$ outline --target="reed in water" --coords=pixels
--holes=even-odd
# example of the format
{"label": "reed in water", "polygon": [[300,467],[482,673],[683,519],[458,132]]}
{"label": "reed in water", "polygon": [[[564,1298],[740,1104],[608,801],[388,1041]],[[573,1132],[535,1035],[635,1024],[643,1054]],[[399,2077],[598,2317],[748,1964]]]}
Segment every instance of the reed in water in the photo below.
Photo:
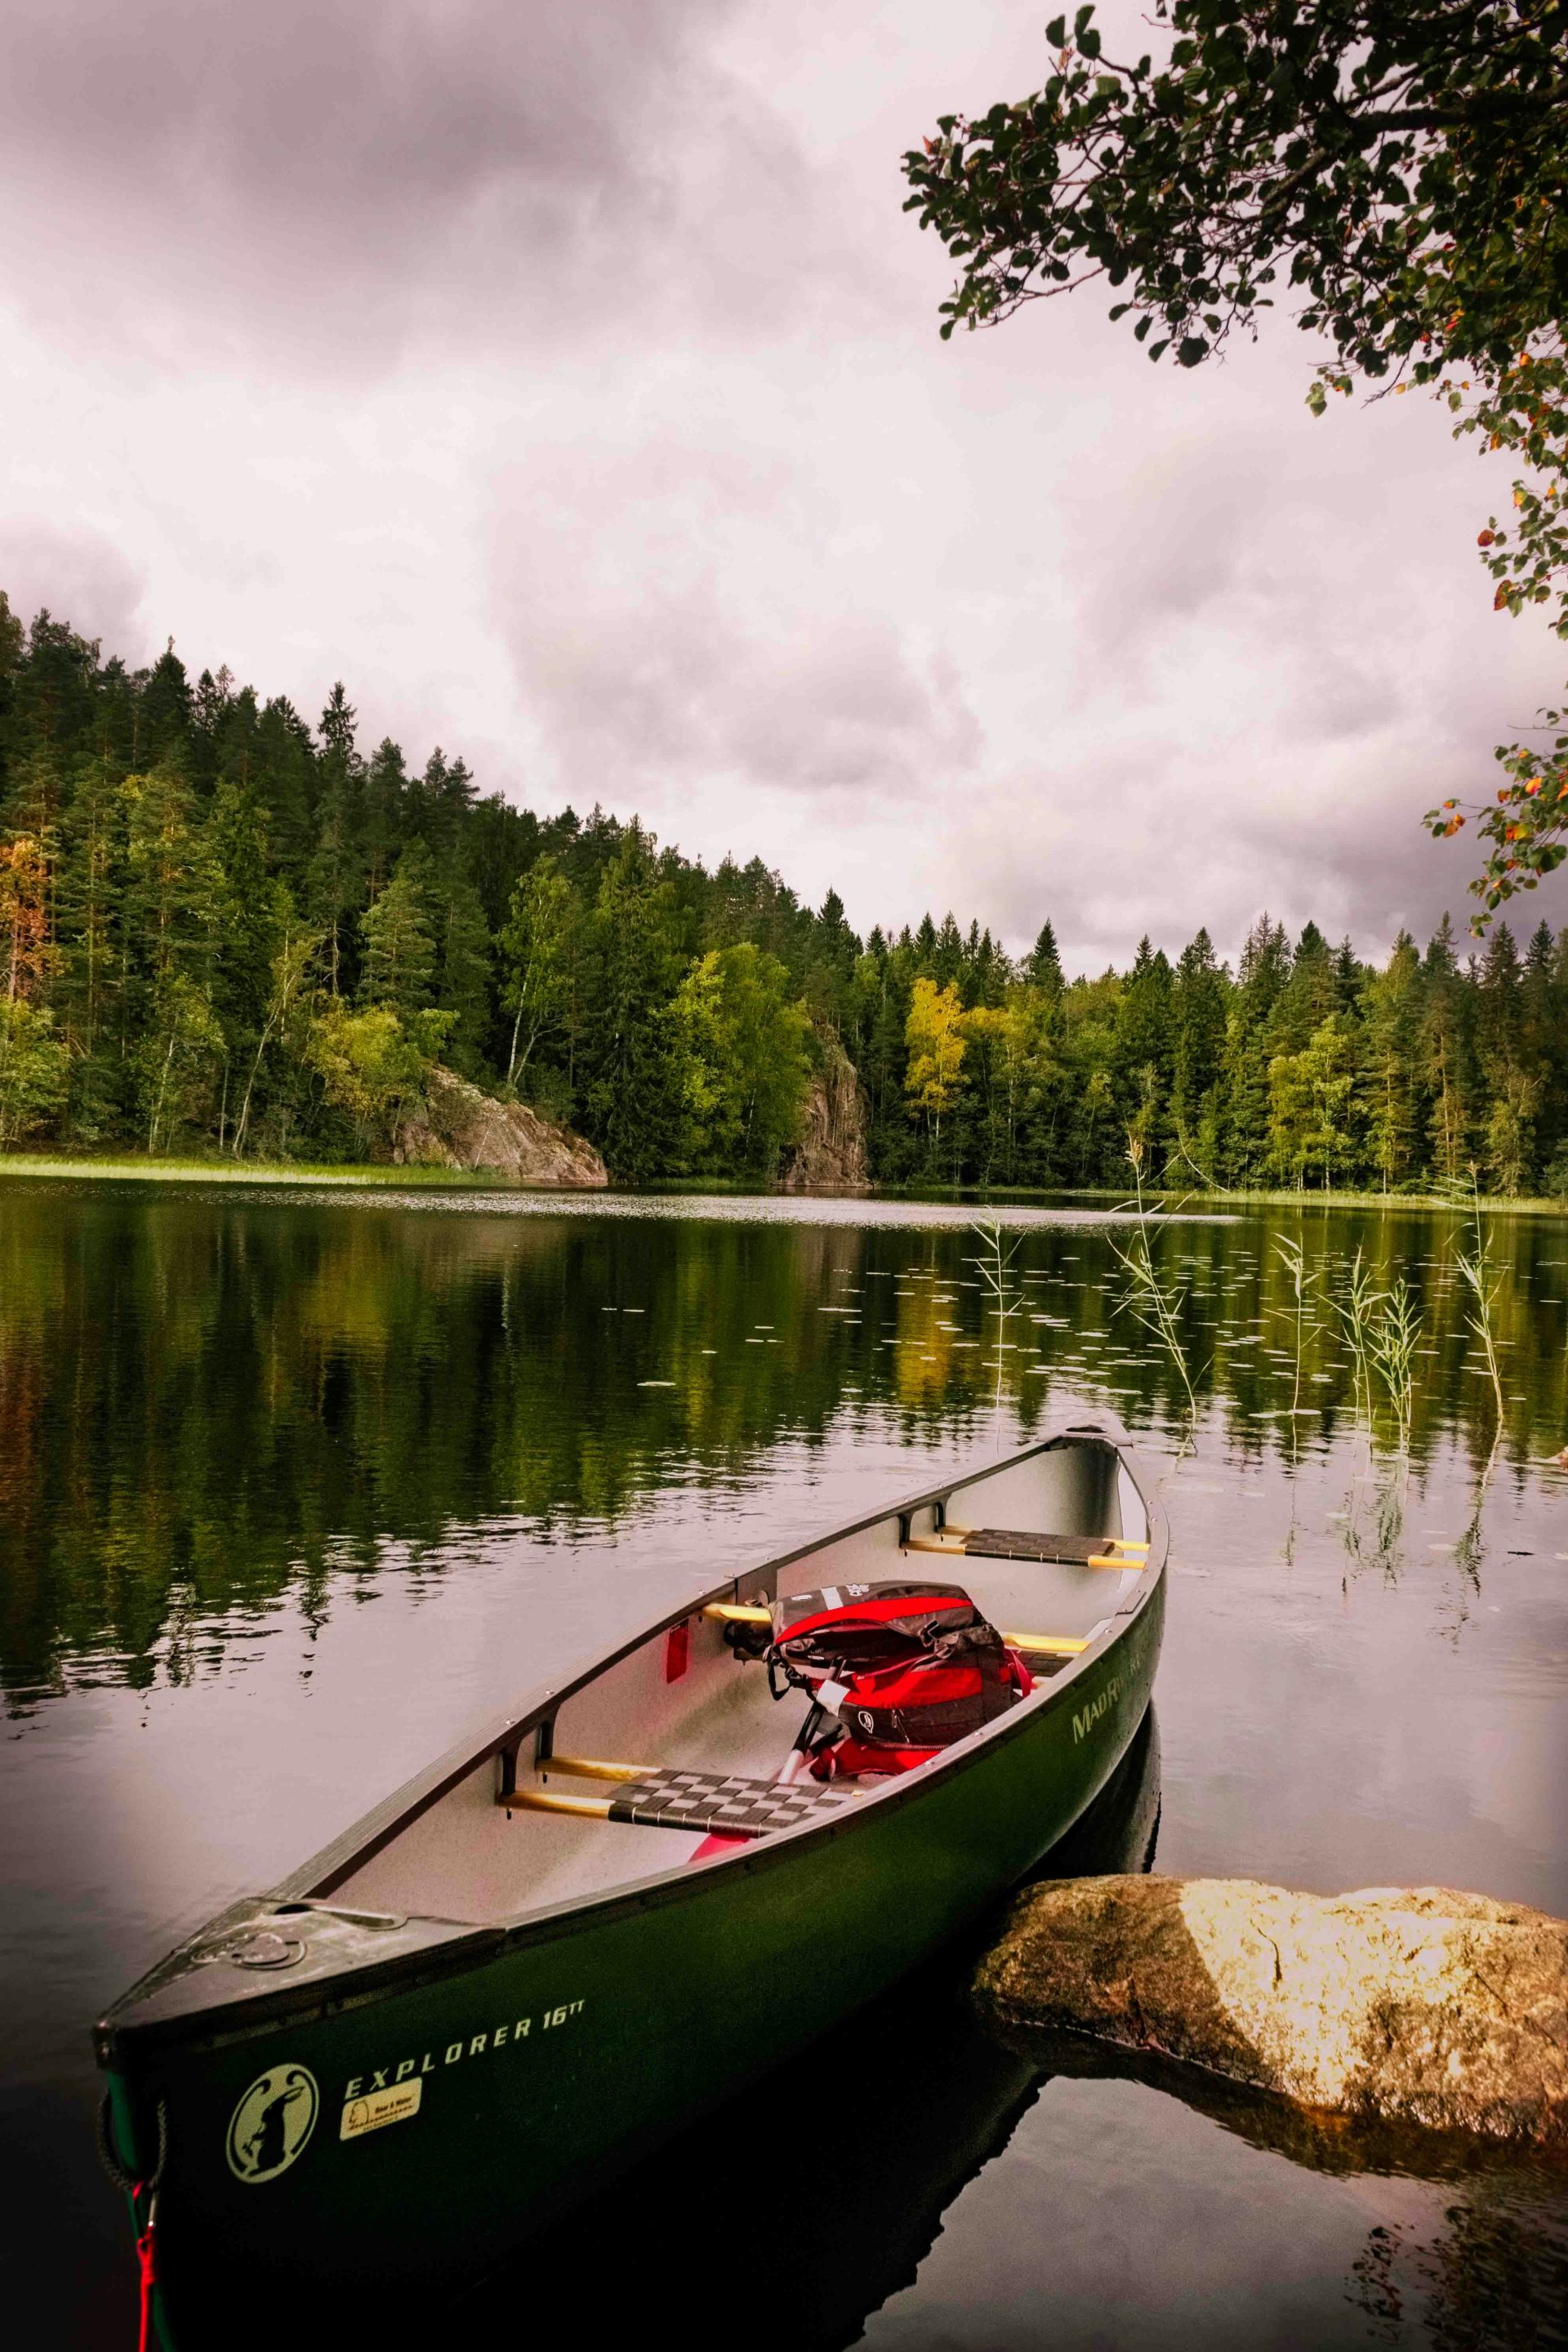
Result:
{"label": "reed in water", "polygon": [[1169,1360],[1181,1381],[1187,1402],[1187,1436],[1193,1439],[1198,1414],[1194,1379],[1181,1328],[1181,1315],[1188,1295],[1185,1286],[1170,1283],[1155,1269],[1149,1244],[1150,1213],[1145,1208],[1142,1185],[1142,1146],[1138,1137],[1130,1138],[1127,1156],[1133,1173],[1137,1224],[1131,1243],[1123,1244],[1112,1233],[1109,1237],[1110,1250],[1123,1277],[1122,1305],[1147,1331]]}

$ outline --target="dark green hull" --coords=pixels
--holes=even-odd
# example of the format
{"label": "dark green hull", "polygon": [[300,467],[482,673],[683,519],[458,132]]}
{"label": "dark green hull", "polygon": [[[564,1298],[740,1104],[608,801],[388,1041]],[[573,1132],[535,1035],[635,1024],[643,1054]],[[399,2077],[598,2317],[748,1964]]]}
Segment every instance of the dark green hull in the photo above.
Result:
{"label": "dark green hull", "polygon": [[[1149,1705],[1163,1622],[1163,1578],[1084,1675],[1047,1691],[970,1748],[846,1819],[765,1843],[718,1867],[674,1874],[609,1899],[476,1939],[460,1936],[448,1957],[436,1949],[384,1985],[223,2034],[108,2047],[122,2144],[165,2101],[169,2150],[159,2203],[164,2278],[221,2249],[226,2273],[283,2266],[298,2280],[423,2278],[446,2266],[469,2273],[746,2078],[790,2055],[915,1964],[1028,1867],[1079,1818],[1127,1751]],[[309,2070],[320,2090],[320,2116],[298,2161],[259,2185],[235,2178],[225,2147],[237,2105],[258,2077],[283,2063]],[[338,2131],[358,2086],[396,2082],[421,2084],[419,2110],[409,2120],[344,2141]]]}

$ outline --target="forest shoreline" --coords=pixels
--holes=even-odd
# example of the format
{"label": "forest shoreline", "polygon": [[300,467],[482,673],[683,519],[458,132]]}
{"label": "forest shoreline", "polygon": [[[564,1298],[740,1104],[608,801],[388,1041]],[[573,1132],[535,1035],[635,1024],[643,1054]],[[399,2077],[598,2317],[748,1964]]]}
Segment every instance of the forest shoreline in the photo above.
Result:
{"label": "forest shoreline", "polygon": [[[110,1156],[54,1152],[0,1151],[0,1180],[14,1177],[92,1181],[211,1183],[259,1187],[475,1192],[514,1192],[544,1197],[573,1194],[588,1188],[521,1181],[496,1171],[367,1162],[235,1160],[231,1158]],[[1458,1202],[1438,1194],[1289,1188],[1184,1190],[1145,1188],[1145,1207],[1153,1213],[1211,1205],[1442,1212],[1453,1215],[1472,1213],[1471,1202]],[[1068,1201],[1127,1202],[1126,1192],[1112,1187],[952,1187],[876,1183],[845,1192],[841,1197],[973,1203]],[[764,1186],[720,1179],[691,1179],[611,1186],[612,1193],[740,1197],[840,1197],[826,1191],[787,1196],[781,1183]],[[1487,1213],[1568,1219],[1568,1201],[1546,1197],[1482,1195],[1479,1204]]]}
{"label": "forest shoreline", "polygon": [[[707,866],[604,808],[541,814],[436,750],[419,771],[394,740],[362,748],[347,692],[336,685],[313,729],[283,696],[265,699],[222,670],[192,677],[173,649],[136,670],[45,613],[25,629],[0,593],[0,1150],[100,1160],[226,1163],[341,1171],[405,1161],[498,1166],[517,1182],[885,1183],[970,1198],[1004,1184],[1026,1196],[1131,1190],[1214,1184],[1249,1201],[1321,1185],[1408,1199],[1476,1174],[1501,1200],[1568,1199],[1568,929],[1543,919],[1522,945],[1502,921],[1471,951],[1445,915],[1424,950],[1404,931],[1370,962],[1307,920],[1295,939],[1264,915],[1228,963],[1205,927],[1173,958],[1143,937],[1128,966],[1068,976],[1048,918],[1022,955],[953,914],[858,934],[834,889],[813,908],[759,857]],[[592,1151],[574,1168],[529,1119]],[[491,1129],[522,1129],[503,1150]]]}

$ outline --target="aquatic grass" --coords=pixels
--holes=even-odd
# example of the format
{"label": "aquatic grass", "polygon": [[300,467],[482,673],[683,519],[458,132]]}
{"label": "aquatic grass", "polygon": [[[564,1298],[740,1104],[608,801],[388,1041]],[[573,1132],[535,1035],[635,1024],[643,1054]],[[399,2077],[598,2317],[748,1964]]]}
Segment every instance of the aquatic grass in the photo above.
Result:
{"label": "aquatic grass", "polygon": [[1472,1295],[1467,1327],[1478,1344],[1493,1394],[1495,1415],[1493,1451],[1501,1434],[1506,1414],[1494,1312],[1501,1288],[1500,1276],[1494,1276],[1482,1219],[1478,1171],[1472,1166],[1467,1204],[1471,1222],[1471,1247],[1457,1253],[1456,1263],[1461,1280]]}
{"label": "aquatic grass", "polygon": [[1300,1412],[1300,1391],[1304,1356],[1309,1339],[1316,1337],[1322,1328],[1316,1317],[1315,1289],[1316,1276],[1306,1271],[1304,1254],[1299,1242],[1276,1236],[1275,1248],[1287,1271],[1292,1292],[1293,1362],[1292,1420]]}
{"label": "aquatic grass", "polygon": [[1387,1392],[1398,1433],[1398,1450],[1402,1458],[1408,1455],[1414,1404],[1414,1359],[1422,1330],[1422,1318],[1415,1294],[1405,1277],[1401,1276],[1388,1291],[1380,1294],[1369,1327],[1371,1360]]}
{"label": "aquatic grass", "polygon": [[997,1318],[994,1408],[1000,1414],[1006,1336],[1010,1319],[1022,1311],[1026,1303],[1020,1288],[1015,1288],[1014,1270],[1023,1236],[1016,1234],[1007,1239],[1000,1219],[973,1220],[968,1230],[984,1245],[981,1255],[966,1255],[964,1261],[976,1267],[981,1286],[989,1295],[993,1310]]}
{"label": "aquatic grass", "polygon": [[1174,1367],[1187,1399],[1188,1435],[1195,1450],[1196,1397],[1179,1319],[1188,1295],[1187,1287],[1164,1281],[1154,1267],[1147,1236],[1152,1217],[1144,1205],[1142,1174],[1142,1147],[1137,1137],[1130,1138],[1127,1156],[1133,1173],[1137,1223],[1132,1240],[1124,1245],[1112,1234],[1108,1235],[1110,1250],[1122,1274],[1125,1286],[1121,1304],[1156,1341],[1163,1355]]}
{"label": "aquatic grass", "polygon": [[1360,1244],[1341,1288],[1329,1294],[1331,1307],[1338,1320],[1352,1360],[1357,1412],[1371,1429],[1373,1377],[1373,1322],[1384,1296],[1374,1286],[1370,1270],[1366,1265]]}

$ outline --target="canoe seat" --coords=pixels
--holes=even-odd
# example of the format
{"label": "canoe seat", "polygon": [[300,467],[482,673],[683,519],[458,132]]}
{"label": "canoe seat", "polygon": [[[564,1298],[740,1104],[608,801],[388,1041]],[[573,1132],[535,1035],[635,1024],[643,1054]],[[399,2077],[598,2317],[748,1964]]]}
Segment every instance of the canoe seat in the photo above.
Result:
{"label": "canoe seat", "polygon": [[931,1536],[910,1536],[907,1548],[911,1550],[936,1551],[971,1557],[1015,1559],[1115,1570],[1142,1567],[1149,1545],[1114,1537],[1088,1537],[1021,1530],[946,1528]]}
{"label": "canoe seat", "polygon": [[812,1786],[782,1788],[763,1780],[668,1767],[650,1769],[642,1779],[622,1785],[614,1798],[591,1800],[554,1797],[544,1791],[514,1790],[496,1798],[508,1810],[554,1811],[637,1825],[755,1838],[817,1821],[852,1802],[854,1792]]}

